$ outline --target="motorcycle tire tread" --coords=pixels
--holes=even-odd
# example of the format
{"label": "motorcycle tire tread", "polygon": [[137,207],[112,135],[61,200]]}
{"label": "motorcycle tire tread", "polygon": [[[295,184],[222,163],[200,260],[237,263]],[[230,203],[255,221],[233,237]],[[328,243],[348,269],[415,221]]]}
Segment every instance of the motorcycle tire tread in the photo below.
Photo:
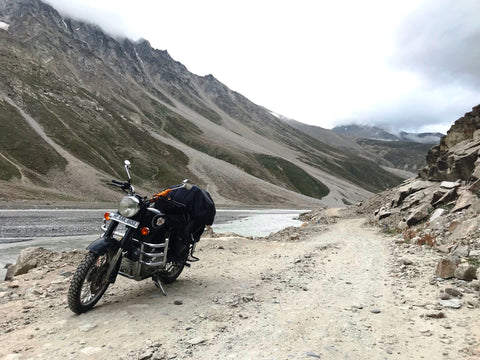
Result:
{"label": "motorcycle tire tread", "polygon": [[95,261],[98,259],[99,255],[92,252],[89,252],[84,258],[81,263],[76,270],[72,278],[67,297],[69,307],[73,312],[77,314],[81,314],[93,308],[103,295],[103,293],[107,290],[108,286],[101,290],[101,294],[98,295],[95,300],[87,305],[81,304],[80,299],[80,294],[82,289],[82,285],[86,277],[89,270]]}

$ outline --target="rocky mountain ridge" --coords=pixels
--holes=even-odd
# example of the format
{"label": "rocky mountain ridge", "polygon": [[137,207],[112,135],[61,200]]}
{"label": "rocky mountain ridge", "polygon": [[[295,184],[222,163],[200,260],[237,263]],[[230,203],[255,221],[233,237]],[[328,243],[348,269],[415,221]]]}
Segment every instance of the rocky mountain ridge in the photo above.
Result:
{"label": "rocky mountain ridge", "polygon": [[[339,148],[345,151],[354,153],[363,158],[373,161],[388,170],[396,173],[405,178],[410,178],[415,176],[419,170],[425,166],[425,155],[432,146],[432,144],[419,142],[402,140],[398,137],[379,128],[354,126],[347,127],[345,132],[339,127],[330,130],[315,126],[305,124],[289,119],[284,119],[288,124],[326,144]],[[413,135],[419,137],[423,134],[411,134],[411,139],[416,139]],[[359,131],[347,131],[356,128]],[[438,137],[435,143],[438,143]]]}
{"label": "rocky mountain ridge", "polygon": [[443,134],[437,132],[435,133],[428,132],[424,133],[413,133],[402,131],[396,135],[380,127],[374,126],[351,124],[353,125],[343,125],[337,126],[332,129],[333,132],[355,138],[367,139],[385,141],[400,141],[421,143],[428,144],[437,144],[443,135]]}
{"label": "rocky mountain ridge", "polygon": [[131,159],[134,180],[139,188],[147,193],[187,178],[208,189],[219,204],[238,205],[247,204],[252,205],[315,206],[319,204],[340,205],[357,202],[375,192],[400,182],[401,178],[385,170],[374,162],[320,141],[281,121],[267,110],[228,88],[211,75],[197,76],[169,56],[168,51],[154,50],[146,40],[135,41],[113,38],[95,26],[61,16],[54,8],[38,0],[0,1],[0,21],[8,25],[0,29],[0,57],[3,62],[0,71],[0,124],[1,130],[0,163],[1,199],[34,199],[106,201],[119,197],[102,184],[113,177],[120,178],[124,176],[122,165],[124,159]]}

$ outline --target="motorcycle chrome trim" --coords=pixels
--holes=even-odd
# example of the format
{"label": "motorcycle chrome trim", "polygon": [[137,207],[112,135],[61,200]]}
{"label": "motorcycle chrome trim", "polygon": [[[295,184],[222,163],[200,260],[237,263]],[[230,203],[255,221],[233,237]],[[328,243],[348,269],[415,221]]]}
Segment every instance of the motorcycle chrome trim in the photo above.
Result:
{"label": "motorcycle chrome trim", "polygon": [[[143,268],[143,266],[149,267],[165,267],[167,260],[167,254],[169,239],[167,236],[164,243],[158,244],[149,243],[145,243],[133,238],[131,240],[139,244],[140,250],[138,260],[134,261],[127,258],[123,258],[119,273],[121,275],[131,279],[140,280],[144,277],[141,276]],[[145,251],[145,247],[149,247],[155,249],[163,249],[163,252],[150,253]],[[131,274],[126,272],[125,266],[128,266],[129,270],[131,270]],[[147,261],[145,257],[149,257],[151,261]]]}
{"label": "motorcycle chrome trim", "polygon": [[146,209],[148,210],[146,211],[149,211],[155,214],[156,215],[164,215],[161,211],[155,208],[151,207],[150,207]]}
{"label": "motorcycle chrome trim", "polygon": [[[140,244],[140,252],[139,256],[138,263],[142,264],[146,266],[164,266],[167,262],[167,251],[169,242],[169,238],[167,236],[164,243],[158,244],[149,243],[141,242],[136,239],[131,240]],[[155,249],[163,249],[163,252],[153,253],[149,253],[145,251],[145,246]],[[144,256],[150,257],[151,261],[144,260]],[[152,262],[156,260],[160,260],[156,262]]]}
{"label": "motorcycle chrome trim", "polygon": [[[115,240],[117,240],[120,241],[123,236],[124,236],[124,232],[117,231],[115,230],[112,235],[120,238]],[[105,219],[104,222],[101,227],[101,230],[105,232],[106,232],[108,228]]]}

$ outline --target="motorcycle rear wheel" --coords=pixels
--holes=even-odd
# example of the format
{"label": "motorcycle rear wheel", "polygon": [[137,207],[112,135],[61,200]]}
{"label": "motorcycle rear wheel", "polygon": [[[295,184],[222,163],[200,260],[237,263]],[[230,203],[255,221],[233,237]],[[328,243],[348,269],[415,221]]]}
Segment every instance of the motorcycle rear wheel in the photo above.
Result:
{"label": "motorcycle rear wheel", "polygon": [[109,280],[107,277],[107,273],[109,262],[108,253],[100,255],[89,252],[78,267],[72,279],[68,293],[68,306],[75,313],[80,314],[90,310],[101,298],[109,286]]}

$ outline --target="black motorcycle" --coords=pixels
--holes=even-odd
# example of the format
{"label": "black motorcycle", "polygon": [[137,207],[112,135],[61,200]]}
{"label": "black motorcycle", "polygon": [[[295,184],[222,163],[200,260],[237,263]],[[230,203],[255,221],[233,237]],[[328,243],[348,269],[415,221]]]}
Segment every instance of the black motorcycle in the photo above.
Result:
{"label": "black motorcycle", "polygon": [[[68,305],[73,312],[80,314],[89,310],[98,302],[110,284],[114,283],[118,274],[139,281],[151,277],[156,286],[166,295],[162,285],[174,282],[182,272],[185,266],[199,259],[194,256],[195,246],[204,230],[205,224],[212,225],[215,212],[214,204],[208,192],[190,184],[186,179],[182,184],[168,188],[149,199],[136,194],[131,182],[130,163],[127,159],[124,164],[128,177],[128,182],[114,180],[107,184],[118,187],[129,194],[121,199],[117,212],[105,212],[102,228],[104,234],[87,247],[88,252],[73,276],[68,293]],[[185,200],[181,202],[176,199]]]}

